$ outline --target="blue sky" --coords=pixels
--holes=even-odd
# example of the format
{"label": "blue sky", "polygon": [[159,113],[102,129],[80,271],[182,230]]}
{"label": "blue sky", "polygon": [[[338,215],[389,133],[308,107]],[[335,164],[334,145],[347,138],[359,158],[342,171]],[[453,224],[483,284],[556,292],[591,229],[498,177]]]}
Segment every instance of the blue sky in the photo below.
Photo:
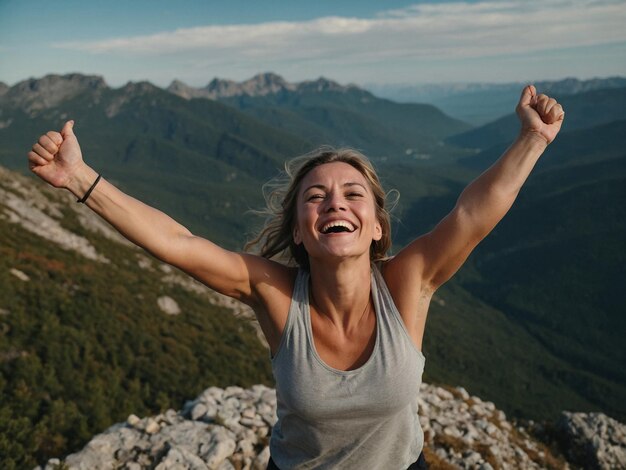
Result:
{"label": "blue sky", "polygon": [[325,76],[343,83],[370,84],[401,84],[529,81],[570,77],[586,78],[626,75],[626,0],[386,1],[319,0],[313,1],[219,1],[111,0],[104,2],[69,0],[0,0],[0,80],[10,85],[30,77],[76,72],[102,75],[111,86],[120,86],[129,81],[147,80],[165,87],[175,78],[194,86],[203,86],[215,77],[244,80],[259,72],[274,71],[292,82]]}

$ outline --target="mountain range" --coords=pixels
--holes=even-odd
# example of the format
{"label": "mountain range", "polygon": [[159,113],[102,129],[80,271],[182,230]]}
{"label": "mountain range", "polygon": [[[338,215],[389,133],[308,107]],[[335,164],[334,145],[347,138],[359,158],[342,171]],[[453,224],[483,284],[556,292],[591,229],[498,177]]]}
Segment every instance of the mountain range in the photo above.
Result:
{"label": "mountain range", "polygon": [[447,116],[432,105],[410,103],[402,104],[379,98],[353,85],[343,86],[325,78],[297,83],[289,83],[276,74],[267,73],[258,75],[241,83],[214,79],[205,88],[195,89],[174,81],[167,90],[187,99],[200,97],[213,99],[233,107],[267,124],[307,139],[315,145],[327,144],[360,148],[372,157],[404,155],[407,151],[425,154],[449,154],[451,149],[441,152],[441,139],[468,129],[469,125]]}
{"label": "mountain range", "polygon": [[[327,81],[299,89],[299,84],[280,85],[279,77],[268,74],[245,86],[214,83],[214,90],[230,90],[212,98],[185,96],[165,90],[143,81],[112,90],[101,78],[75,74],[27,80],[11,87],[0,87],[0,164],[26,173],[25,154],[38,135],[72,118],[87,161],[124,190],[174,216],[195,232],[237,250],[261,222],[245,216],[247,209],[261,207],[261,185],[281,168],[284,159],[306,152],[328,137],[330,143],[343,144],[343,136],[353,136],[372,158],[386,186],[400,190],[401,198],[394,212],[394,244],[396,248],[432,228],[451,208],[465,185],[497,159],[514,134],[506,120],[474,129],[429,105],[401,105],[356,88]],[[626,359],[623,342],[625,297],[620,284],[624,277],[626,151],[624,146],[623,87],[563,96],[568,124],[538,163],[509,214],[470,257],[459,273],[438,291],[431,305],[424,350],[428,363],[424,377],[431,382],[459,385],[495,403],[513,417],[538,420],[553,417],[563,409],[598,410],[625,421],[626,383],[622,366]],[[132,356],[147,357],[145,347],[166,349],[185,344],[197,319],[170,334],[165,326],[157,330],[127,319],[136,308],[147,322],[157,308],[144,308],[129,288],[144,281],[152,287],[140,287],[143,298],[157,299],[162,280],[128,264],[134,252],[86,230],[57,194],[8,171],[3,172],[0,229],[3,268],[1,311],[22,313],[1,316],[8,332],[0,337],[4,412],[6,426],[0,435],[10,436],[22,414],[48,438],[39,441],[34,430],[27,441],[44,449],[75,448],[80,439],[111,418],[100,407],[99,418],[88,417],[89,404],[82,403],[84,381],[60,369],[77,369],[80,374],[103,374],[112,367],[121,378],[116,382],[145,398],[125,399],[142,410],[159,408],[166,401],[195,393],[187,383],[174,384],[158,378],[165,364],[140,361],[126,371]],[[114,263],[84,260],[15,225],[23,216],[15,209],[26,204],[41,204],[44,212],[56,211],[60,224],[90,239],[97,252]],[[229,374],[223,353],[211,352],[203,366],[211,376],[199,374],[194,390]],[[256,361],[232,382],[267,381],[267,363]],[[109,353],[126,347],[105,337],[130,339],[138,327],[149,335],[136,346],[143,352]],[[75,417],[46,435],[43,430],[52,425],[54,406],[76,407]],[[81,334],[97,351],[74,349],[60,338]],[[57,287],[49,291],[20,280],[11,268]],[[178,354],[190,354],[184,348],[170,356],[168,367],[176,368]],[[235,349],[240,342],[234,329],[227,346]],[[74,331],[93,315],[93,324],[80,333]],[[81,358],[93,358],[94,365],[81,369]],[[34,396],[39,401],[31,412],[24,411]],[[199,313],[202,300],[189,301]],[[96,313],[77,317],[77,309]],[[83,303],[73,308],[75,292]],[[76,383],[70,393],[64,379]],[[43,329],[45,319],[57,322]],[[43,200],[56,201],[52,210]],[[74,291],[84,283],[87,292]],[[235,90],[257,90],[248,95]],[[421,144],[420,134],[431,136]]]}
{"label": "mountain range", "polygon": [[[436,106],[448,114],[477,126],[482,125],[508,114],[511,110],[510,103],[515,102],[520,94],[520,90],[529,83],[517,82],[511,83],[445,83],[418,85],[366,85],[365,88],[378,96],[384,97],[399,102],[415,102],[428,103]],[[545,93],[552,96],[561,96],[578,94],[596,90],[622,88],[626,86],[626,78],[622,77],[596,78],[584,80],[571,77],[562,80],[550,81],[541,80],[533,83],[541,93]]]}

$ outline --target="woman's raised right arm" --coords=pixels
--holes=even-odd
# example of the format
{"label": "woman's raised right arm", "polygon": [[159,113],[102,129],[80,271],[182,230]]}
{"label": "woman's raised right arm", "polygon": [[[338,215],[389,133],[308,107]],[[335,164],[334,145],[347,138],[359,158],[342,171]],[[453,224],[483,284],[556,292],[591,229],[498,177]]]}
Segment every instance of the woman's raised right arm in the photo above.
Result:
{"label": "woman's raised right arm", "polygon": [[[280,277],[280,269],[273,262],[251,255],[242,254],[226,250],[207,240],[193,235],[189,230],[165,214],[124,193],[102,178],[95,187],[85,203],[133,243],[143,248],[159,259],[181,269],[215,290],[253,305],[259,301],[255,278],[271,272]],[[51,131],[41,136],[28,155],[30,170],[52,186],[69,189],[78,199],[82,198],[99,175],[84,162],[78,141],[73,131],[73,121],[67,121],[60,133]]]}

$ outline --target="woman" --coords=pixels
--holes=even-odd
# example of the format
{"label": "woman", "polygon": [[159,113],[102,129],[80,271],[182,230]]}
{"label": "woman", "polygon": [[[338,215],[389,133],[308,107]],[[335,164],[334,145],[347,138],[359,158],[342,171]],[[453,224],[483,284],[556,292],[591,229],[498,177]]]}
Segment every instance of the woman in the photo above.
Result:
{"label": "woman", "polygon": [[[415,400],[424,364],[421,348],[428,307],[433,293],[459,269],[476,245],[493,229],[511,206],[533,166],[560,129],[564,114],[559,103],[528,86],[524,89],[516,110],[522,126],[519,136],[501,158],[463,191],[455,207],[432,231],[416,239],[392,258],[383,259],[390,245],[389,221],[379,180],[367,160],[355,151],[322,151],[299,162],[277,214],[256,241],[264,243],[261,256],[231,252],[193,234],[166,215],[119,191],[83,162],[79,144],[73,132],[73,120],[66,123],[60,133],[50,131],[41,137],[28,155],[30,170],[52,185],[68,189],[129,239],[161,260],[179,268],[214,289],[252,306],[270,347],[278,401],[278,420],[271,434],[271,468],[362,468],[385,469],[424,468],[423,441]],[[269,259],[288,250],[301,269]]]}

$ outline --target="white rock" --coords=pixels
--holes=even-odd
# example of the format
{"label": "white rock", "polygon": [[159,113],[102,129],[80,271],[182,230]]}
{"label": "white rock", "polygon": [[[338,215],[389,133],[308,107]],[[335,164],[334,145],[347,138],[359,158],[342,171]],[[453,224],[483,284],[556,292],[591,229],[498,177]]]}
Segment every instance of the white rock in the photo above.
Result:
{"label": "white rock", "polygon": [[176,301],[172,298],[168,296],[160,296],[157,300],[158,307],[165,313],[169,315],[177,315],[181,313],[181,310]]}
{"label": "white rock", "polygon": [[11,268],[9,271],[12,275],[25,282],[26,282],[30,281],[30,277],[28,275],[21,271],[15,268]]}
{"label": "white rock", "polygon": [[191,411],[191,419],[195,420],[199,420],[203,418],[206,414],[207,410],[207,408],[203,403],[199,403],[195,405]]}
{"label": "white rock", "polygon": [[211,447],[207,453],[204,458],[209,468],[213,469],[218,468],[221,463],[227,458],[231,456],[234,452],[236,448],[236,442],[231,439],[226,439],[217,442]]}
{"label": "white rock", "polygon": [[135,415],[134,414],[130,414],[132,415],[129,415],[126,422],[131,426],[133,427],[137,427],[141,421],[141,419]]}
{"label": "white rock", "polygon": [[45,470],[52,470],[59,466],[61,463],[60,459],[56,458],[51,458],[53,459],[49,459],[45,468]]}
{"label": "white rock", "polygon": [[145,425],[145,432],[149,434],[153,434],[157,433],[160,429],[160,427],[158,423],[153,419],[149,417]]}
{"label": "white rock", "polygon": [[[59,221],[49,216],[46,212],[56,215],[60,213],[53,214],[53,204],[46,204],[46,208],[37,204],[37,198],[31,198],[29,193],[25,200],[12,192],[8,192],[0,189],[0,200],[9,209],[7,213],[9,222],[19,224],[25,229],[43,238],[59,245],[64,249],[75,251],[87,258],[105,263],[109,263],[108,259],[98,253],[88,240],[73,233],[63,228]],[[35,190],[38,196],[42,197],[39,191]]]}
{"label": "white rock", "polygon": [[250,440],[246,439],[241,439],[237,445],[237,452],[241,452],[245,457],[251,457],[255,455],[254,443]]}
{"label": "white rock", "polygon": [[229,460],[224,460],[220,465],[217,470],[236,470],[236,469]]}
{"label": "white rock", "polygon": [[252,408],[246,408],[241,414],[243,419],[244,418],[254,419],[256,415],[256,411]]}
{"label": "white rock", "polygon": [[154,469],[156,470],[208,470],[210,467],[198,457],[183,447],[171,447],[165,456]]}
{"label": "white rock", "polygon": [[456,389],[460,394],[462,399],[465,400],[469,399],[470,397],[469,393],[467,392],[465,388],[461,387],[457,387]]}
{"label": "white rock", "polygon": [[492,436],[498,433],[499,430],[498,429],[493,423],[488,423],[487,428],[486,426],[485,431],[491,436]]}
{"label": "white rock", "polygon": [[455,398],[454,397],[451,392],[448,391],[442,388],[438,388],[436,394],[437,392],[437,396],[443,400],[452,400]]}
{"label": "white rock", "polygon": [[268,464],[270,456],[270,452],[269,447],[266,446],[258,456],[254,459],[253,464],[253,470],[265,470]]}

